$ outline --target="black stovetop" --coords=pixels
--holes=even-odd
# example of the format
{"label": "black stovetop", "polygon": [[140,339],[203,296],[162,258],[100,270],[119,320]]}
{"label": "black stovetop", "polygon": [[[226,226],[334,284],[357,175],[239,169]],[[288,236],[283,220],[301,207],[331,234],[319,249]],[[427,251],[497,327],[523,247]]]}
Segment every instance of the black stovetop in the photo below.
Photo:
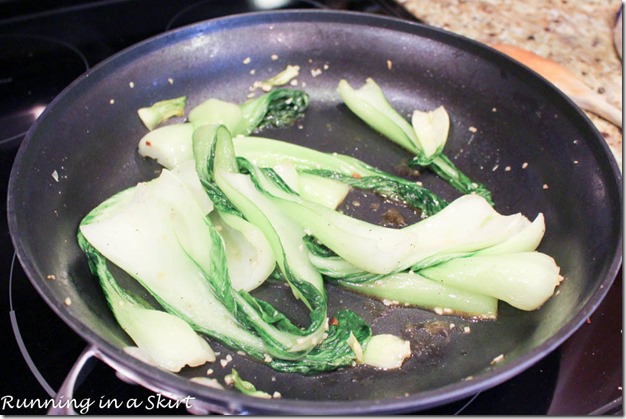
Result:
{"label": "black stovetop", "polygon": [[[21,142],[32,123],[56,94],[82,73],[107,57],[135,43],[170,29],[214,17],[269,8],[326,8],[392,15],[405,18],[410,16],[391,2],[368,0],[290,1],[214,0],[119,0],[107,1],[63,0],[9,0],[0,3],[0,147],[0,197],[5,203],[11,166]],[[491,389],[456,402],[421,412],[425,414],[499,414],[540,415],[622,414],[622,281],[621,270],[606,298],[589,320],[561,346],[525,372]],[[0,303],[3,359],[0,390],[0,413],[5,414],[41,414],[46,412],[45,402],[53,398],[86,343],[56,316],[31,285],[15,257],[8,230],[6,206],[0,205]],[[149,410],[125,406],[128,399],[146,400],[155,394],[137,385],[128,384],[118,378],[111,368],[98,361],[91,364],[80,381],[74,398],[95,400],[88,414],[186,414],[184,407],[154,406]],[[99,407],[99,400],[118,401],[121,407]]]}

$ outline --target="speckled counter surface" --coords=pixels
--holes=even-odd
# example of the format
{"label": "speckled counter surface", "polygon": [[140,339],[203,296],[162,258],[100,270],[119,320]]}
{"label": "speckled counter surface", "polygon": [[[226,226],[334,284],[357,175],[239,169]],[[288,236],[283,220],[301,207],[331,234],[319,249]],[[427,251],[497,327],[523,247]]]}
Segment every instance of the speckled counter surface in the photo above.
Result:
{"label": "speckled counter surface", "polygon": [[[487,44],[504,43],[513,44],[555,61],[570,70],[589,86],[621,110],[622,98],[623,61],[615,50],[613,42],[613,30],[616,14],[621,4],[621,0],[526,0],[522,1],[502,0],[396,0],[424,23],[450,31]],[[622,130],[592,113],[585,112],[605,138],[621,167],[622,161]]]}

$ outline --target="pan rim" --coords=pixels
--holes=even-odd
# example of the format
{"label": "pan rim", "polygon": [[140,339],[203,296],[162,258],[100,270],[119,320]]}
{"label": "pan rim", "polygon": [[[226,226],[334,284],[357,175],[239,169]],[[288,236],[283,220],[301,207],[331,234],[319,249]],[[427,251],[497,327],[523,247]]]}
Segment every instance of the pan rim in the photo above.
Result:
{"label": "pan rim", "polygon": [[[186,39],[206,30],[212,31],[237,26],[300,21],[323,23],[328,22],[375,26],[419,36],[429,33],[439,39],[443,38],[463,44],[465,48],[476,50],[482,55],[510,61],[509,65],[535,74],[538,83],[542,83],[580,115],[582,122],[595,130],[588,118],[571,100],[535,73],[485,45],[445,30],[390,17],[369,15],[357,12],[322,10],[287,10],[254,12],[213,19],[181,27],[142,41],[115,54],[91,68],[64,89],[49,105],[27,134],[21,145],[12,168],[8,186],[7,211],[9,230],[16,254],[29,279],[37,291],[56,314],[78,334],[118,363],[167,388],[172,379],[179,389],[203,399],[221,402],[228,406],[241,404],[249,410],[284,413],[321,414],[337,414],[354,413],[356,408],[361,413],[405,412],[418,409],[424,409],[461,399],[499,384],[529,368],[571,336],[597,308],[606,295],[617,274],[622,263],[622,241],[621,236],[615,246],[615,252],[607,269],[606,277],[596,285],[596,290],[586,302],[582,310],[556,333],[539,347],[500,368],[485,372],[471,381],[460,382],[414,394],[402,399],[343,401],[323,401],[284,399],[276,400],[264,400],[244,395],[205,388],[186,379],[154,368],[130,358],[80,322],[78,318],[68,314],[63,305],[44,289],[36,284],[37,269],[27,255],[27,250],[19,237],[19,221],[15,210],[16,182],[33,134],[39,125],[69,91],[89,77],[93,77],[113,64],[131,58],[136,51],[154,47],[165,39]],[[616,187],[621,182],[621,175],[605,141],[595,141],[608,160]],[[621,188],[616,189],[621,203]],[[623,222],[620,216],[620,232]],[[601,140],[598,133],[594,138]]]}

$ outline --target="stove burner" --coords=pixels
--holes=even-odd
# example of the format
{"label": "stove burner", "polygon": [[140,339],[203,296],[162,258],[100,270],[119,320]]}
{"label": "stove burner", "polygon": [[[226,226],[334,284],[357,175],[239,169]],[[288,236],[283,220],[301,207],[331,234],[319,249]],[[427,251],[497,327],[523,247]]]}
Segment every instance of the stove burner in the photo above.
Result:
{"label": "stove burner", "polygon": [[11,98],[11,101],[0,101],[0,146],[7,147],[7,143],[19,143],[30,127],[51,100],[73,80],[88,69],[87,61],[83,54],[68,44],[51,38],[9,34],[0,36],[0,42],[3,46],[3,52],[0,56],[0,97]]}
{"label": "stove burner", "polygon": [[259,11],[284,9],[305,8],[324,8],[326,7],[317,1],[307,0],[232,0],[227,2],[212,0],[202,0],[183,9],[174,16],[166,26],[166,30],[170,30],[175,28],[205,20],[234,14]]}

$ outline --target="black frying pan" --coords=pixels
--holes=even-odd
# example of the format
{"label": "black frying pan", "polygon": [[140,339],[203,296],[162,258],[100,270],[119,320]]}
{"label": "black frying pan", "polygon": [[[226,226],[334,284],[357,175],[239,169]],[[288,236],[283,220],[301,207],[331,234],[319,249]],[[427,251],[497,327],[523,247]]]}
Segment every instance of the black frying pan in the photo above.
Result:
{"label": "black frying pan", "polygon": [[[501,383],[528,368],[563,342],[590,316],[608,290],[621,263],[621,177],[602,137],[582,112],[550,84],[522,66],[483,45],[443,31],[403,21],[361,14],[318,11],[292,11],[243,15],[208,21],[167,33],[123,51],[79,78],[51,103],[28,134],[17,156],[10,180],[8,205],[9,225],[17,254],[32,283],[53,310],[91,345],[101,358],[138,380],[175,397],[191,396],[226,412],[269,412],[305,414],[410,412],[457,400]],[[212,365],[218,379],[233,367],[262,390],[282,392],[283,399],[262,400],[189,382],[188,377],[205,376],[207,366],[172,374],[141,363],[121,351],[130,341],[111,316],[96,279],[89,274],[86,261],[74,240],[79,221],[94,206],[121,189],[156,176],[159,167],[137,156],[137,142],[146,131],[135,114],[138,108],[164,98],[189,95],[188,108],[211,96],[238,102],[245,101],[249,86],[282,70],[289,63],[302,67],[298,80],[311,97],[311,105],[301,125],[262,133],[267,136],[352,155],[392,172],[411,156],[366,127],[342,105],[335,91],[338,80],[345,77],[356,87],[372,76],[402,113],[445,105],[453,121],[446,151],[467,174],[489,186],[500,213],[521,212],[531,219],[543,211],[548,231],[539,249],[555,257],[565,278],[558,294],[536,312],[522,312],[501,303],[498,321],[476,323],[457,317],[443,317],[415,308],[396,308],[330,287],[330,313],[343,306],[358,311],[376,331],[399,334],[412,340],[413,356],[399,371],[379,371],[361,366],[310,377],[278,373],[212,342],[223,355],[231,352],[234,359],[227,367]],[[420,177],[424,184],[445,198],[452,199],[458,195],[430,173]],[[361,204],[357,216],[379,218]],[[286,291],[267,287],[258,293],[267,296]],[[492,366],[491,361],[502,353],[505,360]],[[317,77],[310,70],[323,70]]]}

